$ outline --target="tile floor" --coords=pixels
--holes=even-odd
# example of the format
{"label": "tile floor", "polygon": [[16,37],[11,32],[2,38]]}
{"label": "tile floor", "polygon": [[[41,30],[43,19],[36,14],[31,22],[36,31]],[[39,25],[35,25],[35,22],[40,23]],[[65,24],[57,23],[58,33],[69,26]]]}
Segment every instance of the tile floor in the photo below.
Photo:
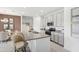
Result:
{"label": "tile floor", "polygon": [[[66,50],[61,46],[53,42],[50,42],[50,52],[69,52]],[[29,46],[27,49],[27,52],[32,52],[29,50]]]}
{"label": "tile floor", "polygon": [[50,47],[51,45],[50,49],[52,50],[49,51],[54,52],[68,52],[68,51],[64,49],[64,48],[57,44],[53,42],[50,42]]}

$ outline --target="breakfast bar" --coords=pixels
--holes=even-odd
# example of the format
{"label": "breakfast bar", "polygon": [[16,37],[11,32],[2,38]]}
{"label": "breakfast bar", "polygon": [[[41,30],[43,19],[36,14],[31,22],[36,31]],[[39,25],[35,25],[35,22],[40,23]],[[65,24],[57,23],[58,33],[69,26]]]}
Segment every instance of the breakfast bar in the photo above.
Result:
{"label": "breakfast bar", "polygon": [[50,50],[50,36],[45,34],[45,33],[42,32],[40,33],[29,32],[25,37],[27,42],[28,42],[28,45],[32,53],[33,52],[49,52]]}

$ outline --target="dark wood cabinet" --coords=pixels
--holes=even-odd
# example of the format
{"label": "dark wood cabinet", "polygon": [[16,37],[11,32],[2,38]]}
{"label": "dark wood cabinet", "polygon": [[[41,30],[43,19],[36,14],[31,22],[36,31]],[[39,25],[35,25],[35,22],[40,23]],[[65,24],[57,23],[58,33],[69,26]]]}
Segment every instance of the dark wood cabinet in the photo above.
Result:
{"label": "dark wood cabinet", "polygon": [[4,25],[7,23],[1,22],[2,19],[7,18],[9,21],[9,19],[13,19],[13,23],[8,22],[8,25],[12,25],[13,27],[12,31],[18,30],[16,31],[21,31],[21,16],[10,15],[0,14],[0,31],[4,31]]}

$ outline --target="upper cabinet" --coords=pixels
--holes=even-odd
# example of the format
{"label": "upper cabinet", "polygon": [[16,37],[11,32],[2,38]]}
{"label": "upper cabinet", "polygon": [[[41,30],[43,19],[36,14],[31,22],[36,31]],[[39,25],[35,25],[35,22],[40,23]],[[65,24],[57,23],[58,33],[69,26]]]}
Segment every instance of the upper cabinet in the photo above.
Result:
{"label": "upper cabinet", "polygon": [[41,27],[41,17],[39,16],[37,16],[33,18],[33,31],[40,32],[41,30],[40,31]]}
{"label": "upper cabinet", "polygon": [[56,17],[57,15],[56,20],[57,20],[56,23],[57,21],[56,26],[61,27],[63,27],[64,23],[63,25],[64,21],[64,12],[61,12],[57,13]]}
{"label": "upper cabinet", "polygon": [[73,8],[72,11],[72,16],[78,16],[79,14],[79,8]]}
{"label": "upper cabinet", "polygon": [[56,21],[57,17],[56,19],[56,14],[52,15],[53,18],[52,19],[54,23],[54,26],[56,26]]}
{"label": "upper cabinet", "polygon": [[51,26],[56,27],[62,27],[63,29],[64,25],[64,9],[60,9],[62,10],[58,10],[54,12],[50,13],[49,14],[44,16],[44,20],[45,18],[44,23],[45,23],[44,26],[46,25],[47,28],[47,23],[50,22],[52,22],[54,24]]}

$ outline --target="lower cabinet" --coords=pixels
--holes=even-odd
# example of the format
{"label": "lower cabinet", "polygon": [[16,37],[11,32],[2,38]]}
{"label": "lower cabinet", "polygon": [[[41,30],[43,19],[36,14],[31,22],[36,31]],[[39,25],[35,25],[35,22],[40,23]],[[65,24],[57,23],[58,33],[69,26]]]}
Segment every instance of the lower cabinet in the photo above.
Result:
{"label": "lower cabinet", "polygon": [[54,41],[57,42],[59,41],[59,37],[58,33],[54,33]]}
{"label": "lower cabinet", "polygon": [[45,37],[47,38],[42,38],[34,40],[29,41],[29,47],[32,53],[33,52],[49,52],[50,50],[50,37]]}
{"label": "lower cabinet", "polygon": [[36,40],[36,48],[37,52],[49,52],[50,50],[50,37],[46,37],[48,38],[44,38]]}
{"label": "lower cabinet", "polygon": [[59,36],[59,44],[63,45],[64,47],[64,36],[65,35],[61,34]]}
{"label": "lower cabinet", "polygon": [[36,52],[36,40],[30,40],[29,42],[28,40],[28,45],[30,49],[31,52]]}
{"label": "lower cabinet", "polygon": [[61,33],[52,32],[51,39],[52,41],[62,46],[64,46],[64,35],[65,34]]}
{"label": "lower cabinet", "polygon": [[8,42],[0,42],[0,52],[14,52],[15,51],[14,46],[14,44],[11,44],[14,42],[10,41]]}

